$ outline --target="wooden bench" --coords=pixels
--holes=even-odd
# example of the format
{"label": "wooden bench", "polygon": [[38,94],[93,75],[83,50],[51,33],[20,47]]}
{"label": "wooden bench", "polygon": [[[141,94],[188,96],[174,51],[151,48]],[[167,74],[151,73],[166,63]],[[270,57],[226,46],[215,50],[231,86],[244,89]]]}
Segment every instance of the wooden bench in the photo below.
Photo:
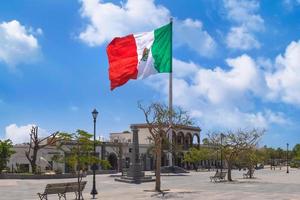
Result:
{"label": "wooden bench", "polygon": [[211,182],[214,181],[215,182],[219,181],[220,183],[223,179],[224,181],[227,173],[228,172],[216,172],[216,174],[215,175],[210,177]]}
{"label": "wooden bench", "polygon": [[210,176],[210,180],[212,183],[212,179],[213,181],[216,177],[220,176],[220,173],[222,172],[216,171],[215,175],[214,176]]}
{"label": "wooden bench", "polygon": [[84,189],[87,182],[88,181],[82,181],[80,184],[80,193],[79,195],[78,192],[78,182],[76,182],[68,183],[67,187],[66,188],[66,193],[74,192],[76,196],[76,198],[77,200],[80,194],[80,197],[82,198],[79,198],[83,200],[82,192]]}
{"label": "wooden bench", "polygon": [[80,194],[78,194],[78,182],[74,182],[60,183],[47,184],[43,193],[37,193],[40,199],[41,200],[45,199],[46,200],[48,199],[48,195],[53,194],[57,194],[59,198],[60,199],[64,198],[66,200],[66,193],[74,192],[76,196],[76,199],[78,199],[79,195],[83,200],[82,192],[84,189],[87,182],[88,181],[82,181],[80,184]]}

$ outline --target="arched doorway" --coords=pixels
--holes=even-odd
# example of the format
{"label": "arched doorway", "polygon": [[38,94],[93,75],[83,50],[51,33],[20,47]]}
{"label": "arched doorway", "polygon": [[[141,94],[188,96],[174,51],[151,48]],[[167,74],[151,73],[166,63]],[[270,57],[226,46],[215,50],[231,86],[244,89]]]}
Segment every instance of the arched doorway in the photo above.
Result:
{"label": "arched doorway", "polygon": [[186,133],[184,140],[184,147],[186,150],[190,148],[192,145],[192,141],[193,143],[192,139],[193,141],[191,133]]}
{"label": "arched doorway", "polygon": [[118,169],[118,159],[115,153],[110,153],[108,157],[108,160],[111,166],[111,169],[116,170]]}

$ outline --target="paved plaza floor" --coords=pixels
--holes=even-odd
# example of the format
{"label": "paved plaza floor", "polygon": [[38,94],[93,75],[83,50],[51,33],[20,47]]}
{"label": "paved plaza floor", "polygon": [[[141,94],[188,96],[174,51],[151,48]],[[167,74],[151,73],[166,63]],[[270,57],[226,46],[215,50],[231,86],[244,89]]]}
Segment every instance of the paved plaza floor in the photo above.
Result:
{"label": "paved plaza floor", "polygon": [[[291,169],[289,174],[286,174],[284,167],[282,170],[277,169],[273,171],[266,169],[255,171],[255,179],[242,179],[244,171],[233,171],[233,176],[234,182],[212,183],[208,179],[216,172],[191,172],[190,174],[182,176],[162,176],[162,189],[170,189],[164,195],[146,191],[154,188],[154,182],[149,183],[145,183],[138,185],[115,182],[113,178],[108,175],[97,175],[97,186],[98,194],[97,199],[110,200],[161,199],[212,200],[271,200],[300,200],[300,170]],[[76,179],[36,180],[2,180],[0,182],[0,200],[29,200],[38,199],[37,192],[42,192],[47,183],[54,183],[76,181]],[[87,185],[84,191],[84,199],[91,199],[90,193],[92,186],[92,175],[84,179],[88,181]],[[48,200],[58,199],[57,195],[51,195]],[[67,194],[67,199],[74,199],[74,194]]]}

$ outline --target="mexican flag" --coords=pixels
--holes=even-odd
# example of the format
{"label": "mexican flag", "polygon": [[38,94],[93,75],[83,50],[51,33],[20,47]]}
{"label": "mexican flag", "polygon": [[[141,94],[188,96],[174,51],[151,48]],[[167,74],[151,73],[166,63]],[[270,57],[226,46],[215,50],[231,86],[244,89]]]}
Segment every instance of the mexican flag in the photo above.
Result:
{"label": "mexican flag", "polygon": [[117,87],[121,86],[131,79],[143,79],[153,74],[160,73],[168,73],[172,72],[172,22],[150,32],[128,35],[124,37],[117,37],[112,40],[107,47],[107,52],[109,63],[109,78],[111,82],[111,91]]}

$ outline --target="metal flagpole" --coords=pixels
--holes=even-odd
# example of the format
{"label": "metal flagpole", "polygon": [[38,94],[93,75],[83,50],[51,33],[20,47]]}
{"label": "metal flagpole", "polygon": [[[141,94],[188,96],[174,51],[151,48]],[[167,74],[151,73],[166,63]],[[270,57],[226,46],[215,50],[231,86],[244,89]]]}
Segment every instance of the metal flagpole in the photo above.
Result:
{"label": "metal flagpole", "polygon": [[169,166],[173,166],[173,162],[172,149],[173,151],[172,144],[173,140],[172,119],[173,106],[172,105],[172,72],[173,65],[172,60],[172,50],[173,30],[173,20],[174,19],[170,18],[171,28],[171,72],[169,74],[169,120],[170,126],[169,133],[169,137],[170,151],[168,155],[169,159]]}

